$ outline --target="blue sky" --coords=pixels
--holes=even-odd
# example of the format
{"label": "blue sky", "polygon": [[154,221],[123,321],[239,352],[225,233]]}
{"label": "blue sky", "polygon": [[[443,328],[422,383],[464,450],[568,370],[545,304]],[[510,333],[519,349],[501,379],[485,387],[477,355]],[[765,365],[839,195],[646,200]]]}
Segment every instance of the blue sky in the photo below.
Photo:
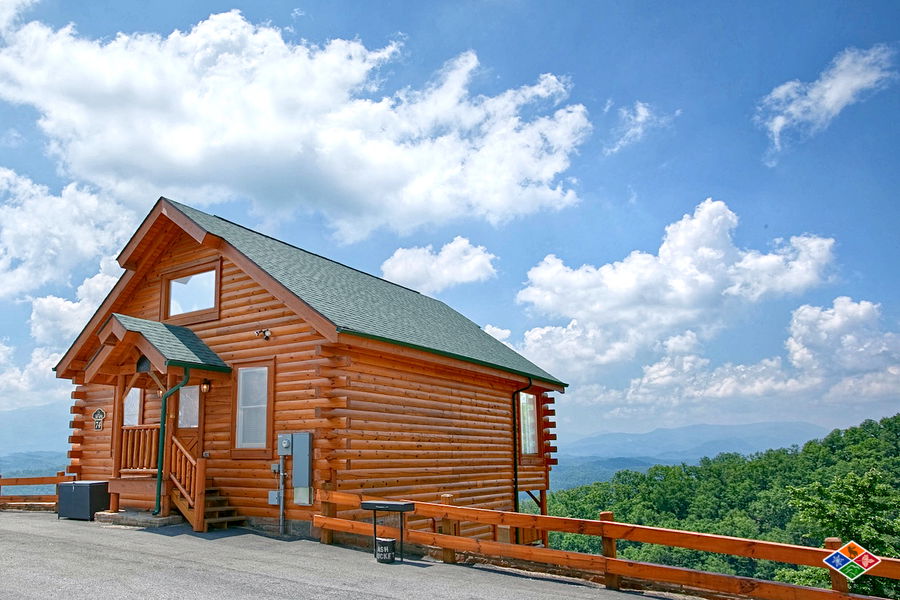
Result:
{"label": "blue sky", "polygon": [[599,431],[635,431],[697,422],[730,423],[796,419],[837,427],[897,412],[900,398],[900,336],[898,167],[900,10],[896,3],[396,2],[156,3],[149,14],[144,2],[0,1],[0,277],[0,410],[67,400],[67,387],[47,373],[120,272],[110,260],[158,196],[164,194],[440,298],[572,385],[558,401],[559,429],[564,439]]}

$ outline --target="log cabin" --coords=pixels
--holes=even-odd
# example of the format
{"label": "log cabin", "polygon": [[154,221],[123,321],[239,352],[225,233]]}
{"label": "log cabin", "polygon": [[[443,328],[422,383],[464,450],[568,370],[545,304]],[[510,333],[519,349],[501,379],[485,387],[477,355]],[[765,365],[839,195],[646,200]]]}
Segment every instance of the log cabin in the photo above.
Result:
{"label": "log cabin", "polygon": [[[177,510],[199,531],[239,522],[264,528],[287,522],[295,533],[311,535],[311,517],[324,509],[315,491],[327,489],[393,499],[440,501],[443,494],[452,494],[455,505],[518,511],[520,497],[534,499],[543,514],[555,447],[553,393],[563,393],[566,385],[440,301],[171,200],[160,198],[116,259],[125,272],[55,368],[56,376],[74,382],[68,473],[84,479],[108,481],[112,511],[130,508],[166,515]],[[490,529],[471,525],[464,535],[491,536]]]}

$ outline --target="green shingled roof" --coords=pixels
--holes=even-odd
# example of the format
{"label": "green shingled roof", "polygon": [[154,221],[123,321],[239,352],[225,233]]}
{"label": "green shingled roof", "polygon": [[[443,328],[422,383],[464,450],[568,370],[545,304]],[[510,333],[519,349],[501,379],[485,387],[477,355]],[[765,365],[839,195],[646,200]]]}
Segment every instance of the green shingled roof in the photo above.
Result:
{"label": "green shingled roof", "polygon": [[111,316],[124,326],[126,330],[139,333],[155,348],[164,356],[167,365],[226,372],[230,372],[231,368],[192,331],[186,327],[176,326],[114,313]]}
{"label": "green shingled roof", "polygon": [[220,218],[179,203],[168,201],[205,231],[222,238],[335,325],[338,331],[408,346],[560,385],[566,385],[485,332],[476,324],[442,302],[414,291],[298,248]]}

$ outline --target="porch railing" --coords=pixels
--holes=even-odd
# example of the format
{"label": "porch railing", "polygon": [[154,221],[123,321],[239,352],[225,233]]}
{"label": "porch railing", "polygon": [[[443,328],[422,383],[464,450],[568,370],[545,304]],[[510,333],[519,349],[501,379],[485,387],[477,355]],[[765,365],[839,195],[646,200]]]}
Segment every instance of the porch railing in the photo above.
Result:
{"label": "porch railing", "polygon": [[191,508],[195,508],[197,504],[201,504],[202,496],[205,489],[205,459],[195,459],[184,447],[177,438],[172,437],[172,445],[169,474],[172,481],[176,487],[181,493]]}
{"label": "porch railing", "polygon": [[159,424],[122,427],[122,447],[120,471],[126,473],[148,473],[156,471],[158,447]]}

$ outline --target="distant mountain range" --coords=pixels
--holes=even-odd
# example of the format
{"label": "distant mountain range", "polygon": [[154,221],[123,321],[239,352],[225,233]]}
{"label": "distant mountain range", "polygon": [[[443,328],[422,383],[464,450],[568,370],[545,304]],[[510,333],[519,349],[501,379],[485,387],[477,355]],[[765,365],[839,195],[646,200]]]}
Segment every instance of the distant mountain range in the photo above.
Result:
{"label": "distant mountain range", "polygon": [[675,428],[658,429],[642,434],[616,433],[596,434],[568,444],[559,444],[559,464],[551,470],[551,489],[558,490],[610,479],[616,471],[625,469],[643,471],[656,464],[697,463],[702,457],[712,457],[724,452],[750,454],[770,449],[801,445],[810,440],[824,437],[830,430],[805,422],[769,422],[744,425],[693,425]]}
{"label": "distant mountain range", "polygon": [[705,456],[714,456],[723,452],[733,452],[747,454],[771,448],[787,447],[824,436],[830,430],[805,422],[768,422],[742,425],[710,425],[702,424],[671,428],[660,428],[647,433],[614,433],[596,434],[559,447],[559,455],[602,457],[606,458],[619,457],[652,458],[663,459],[667,462],[695,461]]}
{"label": "distant mountain range", "polygon": [[0,411],[0,456],[19,452],[46,451],[65,452],[68,448],[67,440],[69,435],[68,424],[72,417],[69,413],[69,404],[55,403],[46,405]]}

